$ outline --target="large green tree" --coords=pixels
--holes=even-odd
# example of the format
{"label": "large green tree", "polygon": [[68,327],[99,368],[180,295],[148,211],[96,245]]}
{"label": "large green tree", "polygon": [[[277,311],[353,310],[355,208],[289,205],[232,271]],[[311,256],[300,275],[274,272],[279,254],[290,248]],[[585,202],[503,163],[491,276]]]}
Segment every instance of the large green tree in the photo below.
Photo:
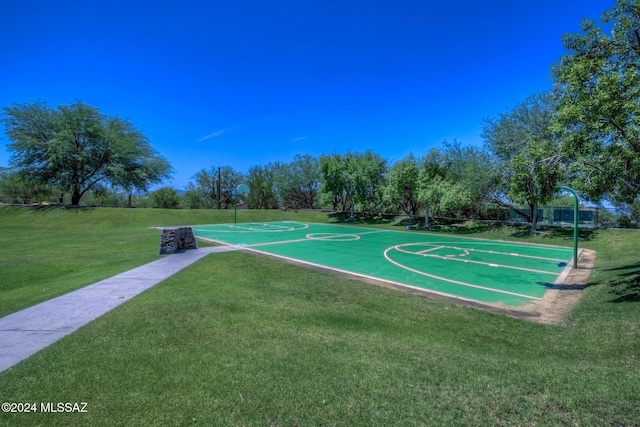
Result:
{"label": "large green tree", "polygon": [[463,145],[456,140],[452,142],[444,141],[439,147],[426,155],[423,159],[425,168],[436,163],[444,172],[443,178],[451,184],[444,186],[450,190],[447,194],[453,195],[459,190],[458,200],[452,200],[447,204],[447,197],[441,198],[442,205],[440,207],[443,212],[468,218],[473,217],[480,217],[487,201],[492,201],[499,189],[500,179],[494,159],[485,149],[471,145]]}
{"label": "large green tree", "polygon": [[250,187],[250,191],[248,195],[247,201],[249,209],[274,209],[278,207],[277,200],[274,191],[274,180],[273,173],[268,165],[263,167],[264,166],[257,166],[250,167],[247,178],[247,183]]}
{"label": "large green tree", "polygon": [[[557,187],[562,177],[562,169],[560,164],[549,160],[557,151],[559,142],[553,131],[552,125],[555,112],[551,94],[541,93],[530,96],[507,113],[502,114],[497,118],[485,119],[483,127],[483,136],[488,147],[497,160],[496,169],[501,172],[503,197],[498,192],[493,202],[511,209],[526,219],[531,225],[531,233],[536,231],[539,206],[549,202],[557,192]],[[510,202],[528,205],[528,210],[521,210]]]}
{"label": "large green tree", "polygon": [[319,193],[319,197],[322,205],[326,206],[330,205],[334,211],[340,211],[345,212],[353,208],[353,201],[350,187],[348,181],[349,180],[343,154],[334,153],[330,155],[324,155],[320,157],[319,162],[321,174],[321,183]]}
{"label": "large green tree", "polygon": [[[430,227],[429,215],[456,215],[464,208],[474,205],[473,186],[473,178],[462,173],[467,167],[464,157],[459,155],[464,151],[457,142],[452,145],[445,142],[442,150],[438,148],[433,148],[423,157],[421,166],[418,174],[417,185],[418,191],[417,195],[418,201],[424,204],[425,210],[425,227]],[[477,179],[482,180],[481,174],[477,174]]]}
{"label": "large green tree", "polygon": [[150,185],[159,183],[170,176],[171,165],[151,147],[147,137],[130,122],[116,116],[110,117],[103,114],[97,108],[78,102],[53,108],[48,108],[44,102],[18,104],[4,108],[5,115],[1,118],[10,141],[8,145],[12,166],[28,179],[47,184],[71,192],[71,205],[78,205],[83,195],[90,190],[98,192],[111,186],[129,190],[134,188],[146,191]]}
{"label": "large green tree", "polygon": [[419,160],[411,153],[405,158],[393,164],[388,174],[387,185],[385,189],[385,200],[392,205],[406,214],[411,218],[417,214],[420,204],[418,197],[419,188],[418,179],[420,167]]}
{"label": "large green tree", "polygon": [[320,185],[320,172],[319,159],[313,156],[306,154],[297,154],[291,163],[278,162],[268,165],[273,174],[275,194],[281,207],[293,209],[313,209],[317,207],[317,198]]}
{"label": "large green tree", "polygon": [[321,200],[326,204],[331,204],[334,210],[341,208],[343,212],[349,210],[370,211],[380,208],[382,203],[382,191],[387,169],[387,162],[377,153],[368,150],[362,153],[356,152],[349,152],[342,154],[325,155],[320,158],[321,181],[320,192]]}
{"label": "large green tree", "polygon": [[575,186],[595,200],[605,196],[615,201],[631,202],[640,192],[640,0],[618,0],[613,8],[603,13],[601,27],[593,20],[585,19],[581,24],[582,33],[566,34],[563,39],[565,46],[570,52],[564,56],[554,70],[555,90],[559,99],[557,114],[557,130],[563,134],[562,154],[575,176]]}

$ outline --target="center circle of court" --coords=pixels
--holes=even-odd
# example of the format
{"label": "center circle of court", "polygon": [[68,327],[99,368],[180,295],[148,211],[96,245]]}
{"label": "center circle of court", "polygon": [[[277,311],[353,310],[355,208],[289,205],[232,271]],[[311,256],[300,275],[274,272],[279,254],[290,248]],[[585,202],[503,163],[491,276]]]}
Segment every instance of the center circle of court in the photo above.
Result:
{"label": "center circle of court", "polygon": [[306,238],[312,240],[338,241],[353,241],[358,240],[361,238],[354,234],[348,234],[326,233],[315,233],[306,235]]}

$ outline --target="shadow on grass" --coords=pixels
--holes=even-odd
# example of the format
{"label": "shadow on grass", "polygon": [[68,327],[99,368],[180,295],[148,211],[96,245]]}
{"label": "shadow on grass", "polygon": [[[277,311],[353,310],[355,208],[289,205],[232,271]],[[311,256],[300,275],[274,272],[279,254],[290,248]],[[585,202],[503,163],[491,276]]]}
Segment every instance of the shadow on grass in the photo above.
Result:
{"label": "shadow on grass", "polygon": [[396,219],[396,215],[392,214],[385,214],[371,215],[356,213],[352,219],[350,212],[336,212],[329,214],[330,222],[348,224],[356,224],[379,225],[386,225],[393,224]]}
{"label": "shadow on grass", "polygon": [[612,291],[617,297],[610,301],[615,303],[632,302],[640,302],[640,262],[633,264],[614,268],[606,270],[607,271],[618,272],[620,279],[612,281],[608,283]]}
{"label": "shadow on grass", "polygon": [[36,212],[46,212],[64,209],[65,210],[75,212],[82,212],[92,210],[97,207],[83,206],[64,205],[56,204],[51,204],[49,205],[37,205],[27,206],[26,208],[32,210]]}
{"label": "shadow on grass", "polygon": [[[574,236],[574,232],[573,228],[540,227],[536,232],[536,236],[567,240],[573,240]],[[525,238],[534,237],[530,232],[530,226],[513,226],[514,231],[511,234],[512,237]],[[597,234],[597,230],[591,229],[578,229],[578,237],[579,241],[589,241],[594,239]]]}
{"label": "shadow on grass", "polygon": [[582,284],[556,284],[549,282],[537,282],[537,284],[548,289],[561,290],[582,290],[589,286],[588,285]]}
{"label": "shadow on grass", "polygon": [[[424,217],[416,216],[410,220],[405,215],[385,214],[376,215],[356,213],[352,219],[350,212],[337,212],[329,214],[330,222],[348,224],[387,225],[405,229],[410,228],[416,230],[426,230],[434,232],[457,234],[476,234],[499,230],[506,230],[507,234],[518,239],[543,238],[573,241],[573,228],[539,227],[537,232],[532,236],[529,225],[515,225],[497,221],[480,221],[444,218],[431,218],[429,227],[424,227]],[[579,229],[579,241],[591,241],[597,236],[598,230],[590,229]]]}

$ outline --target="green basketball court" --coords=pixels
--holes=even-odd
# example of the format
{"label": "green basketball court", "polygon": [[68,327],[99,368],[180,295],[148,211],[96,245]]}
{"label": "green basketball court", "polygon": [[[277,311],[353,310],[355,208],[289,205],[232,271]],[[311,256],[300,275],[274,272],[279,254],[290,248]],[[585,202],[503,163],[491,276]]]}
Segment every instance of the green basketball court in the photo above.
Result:
{"label": "green basketball court", "polygon": [[194,233],[197,237],[225,244],[242,246],[250,250],[351,274],[383,281],[400,286],[483,303],[499,304],[509,307],[517,307],[540,299],[569,264],[573,248],[455,237],[416,232],[394,231],[339,225],[292,222],[272,222],[205,225],[192,226]]}

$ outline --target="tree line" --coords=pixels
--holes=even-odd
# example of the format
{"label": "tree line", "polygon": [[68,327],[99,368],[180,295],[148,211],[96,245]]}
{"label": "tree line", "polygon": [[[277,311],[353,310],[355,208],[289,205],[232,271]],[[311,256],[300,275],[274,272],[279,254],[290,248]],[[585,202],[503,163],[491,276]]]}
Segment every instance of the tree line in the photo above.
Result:
{"label": "tree line", "polygon": [[[196,172],[185,190],[184,205],[190,208],[228,208],[234,201],[234,190],[240,182],[246,182],[251,190],[246,201],[250,208],[326,208],[346,212],[384,211],[401,212],[411,216],[454,215],[476,218],[489,215],[492,207],[507,207],[525,218],[535,231],[538,208],[557,196],[559,184],[572,185],[586,199],[593,201],[607,200],[621,205],[634,203],[640,193],[640,39],[640,0],[618,0],[613,8],[602,13],[602,24],[586,19],[581,23],[581,33],[564,35],[563,42],[568,51],[552,68],[553,90],[532,95],[505,113],[484,120],[482,127],[483,146],[479,147],[446,141],[420,158],[410,155],[393,163],[372,151],[325,154],[319,158],[300,153],[290,162],[278,162],[252,167],[245,175],[228,166],[213,167]],[[42,103],[19,104],[4,108],[3,123],[10,140],[11,168],[0,172],[0,194],[16,197],[19,187],[23,201],[56,188],[71,193],[71,204],[77,204],[87,192],[101,194],[110,191],[144,191],[172,175],[170,163],[152,149],[146,137],[129,121],[102,115],[98,109],[79,103],[51,109]],[[153,193],[161,204],[176,205],[170,189],[164,188]]]}

